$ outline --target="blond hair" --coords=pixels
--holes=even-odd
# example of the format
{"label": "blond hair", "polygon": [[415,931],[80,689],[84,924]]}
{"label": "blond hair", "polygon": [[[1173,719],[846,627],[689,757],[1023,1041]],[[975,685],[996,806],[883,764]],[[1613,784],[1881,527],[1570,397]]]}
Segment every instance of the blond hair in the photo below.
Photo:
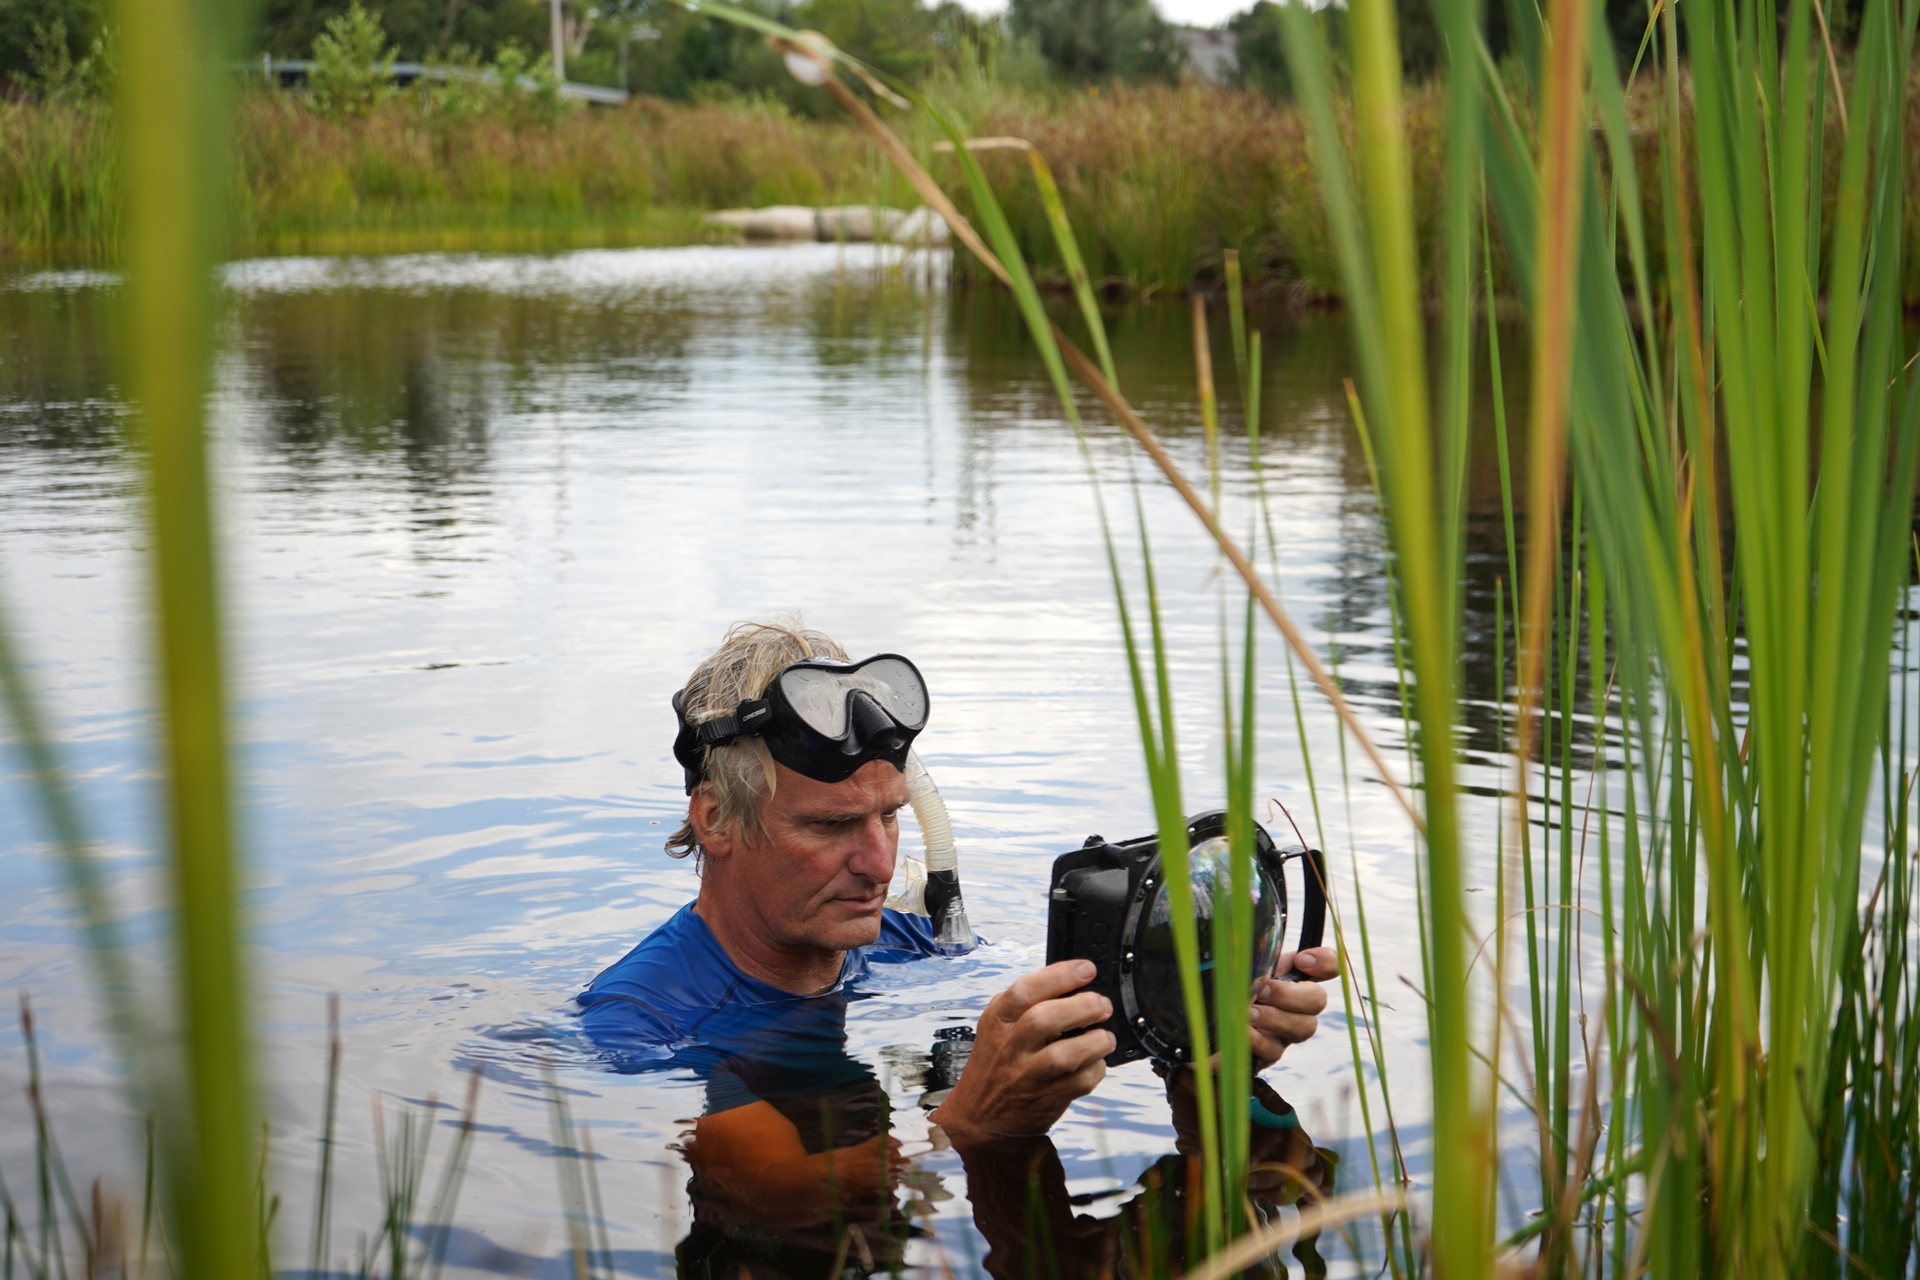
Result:
{"label": "blond hair", "polygon": [[[823,657],[846,661],[846,651],[829,635],[802,627],[798,617],[732,625],[719,648],[695,668],[682,691],[682,707],[688,723],[694,725],[736,713],[741,703],[761,697],[781,670],[806,657]],[[718,825],[743,832],[750,826],[764,832],[760,808],[777,784],[771,756],[761,737],[749,736],[722,747],[704,747],[704,787],[710,788],[718,803]],[[698,850],[698,838],[689,818],[684,820],[664,845],[670,856],[683,857]]]}

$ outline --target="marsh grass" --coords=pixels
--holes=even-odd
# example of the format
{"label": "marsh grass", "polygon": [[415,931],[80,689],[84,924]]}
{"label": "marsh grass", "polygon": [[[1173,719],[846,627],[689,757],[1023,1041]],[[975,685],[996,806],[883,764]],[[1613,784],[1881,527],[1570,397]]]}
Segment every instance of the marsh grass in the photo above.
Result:
{"label": "marsh grass", "polygon": [[[242,85],[232,109],[228,179],[231,249],[235,254],[553,248],[703,242],[713,235],[699,220],[706,209],[775,204],[910,203],[905,187],[864,135],[840,122],[791,115],[773,105],[635,101],[625,107],[535,119],[507,110],[460,110],[419,94],[403,94],[366,113],[328,118],[295,95]],[[1340,297],[1344,286],[1301,111],[1256,95],[1196,87],[1120,87],[1096,96],[963,85],[946,79],[928,86],[965,135],[1023,137],[1047,158],[1095,287],[1155,292],[1224,281],[1225,254],[1237,255],[1245,285],[1303,300]],[[125,207],[111,110],[85,97],[51,103],[0,102],[0,255],[30,261],[117,262]],[[1438,83],[1409,87],[1403,99],[1423,297],[1437,298],[1446,126],[1445,95]],[[1037,190],[1018,178],[1017,159],[988,156],[981,160],[1036,279],[1046,287],[1071,286]],[[1665,236],[1659,209],[1658,98],[1643,75],[1625,102],[1642,195],[1649,270],[1663,277]],[[966,211],[965,178],[928,149],[941,135],[920,117],[893,117],[897,130]],[[1524,127],[1530,128],[1531,89],[1517,62],[1500,73]],[[1491,250],[1497,292],[1514,289],[1502,242]],[[1920,301],[1920,256],[1908,252],[1903,296]],[[1920,156],[1907,166],[1908,204],[1920,208]],[[1353,131],[1346,99],[1334,103],[1343,138]],[[1909,88],[1909,115],[1920,112],[1920,82]],[[1832,121],[1825,144],[1837,158],[1839,133]],[[1825,210],[1831,214],[1833,164],[1828,164]],[[1619,270],[1632,271],[1623,245]]]}
{"label": "marsh grass", "polygon": [[[180,1276],[162,1203],[162,1172],[152,1117],[146,1119],[142,1185],[137,1205],[101,1179],[76,1184],[56,1132],[31,1005],[23,995],[18,1021],[26,1056],[25,1092],[33,1129],[31,1185],[19,1194],[0,1176],[0,1216],[4,1217],[4,1242],[0,1244],[0,1280],[106,1280]],[[380,1216],[373,1231],[358,1234],[352,1266],[337,1268],[332,1239],[332,1178],[340,1062],[337,999],[330,999],[330,1065],[317,1171],[313,1247],[307,1274],[315,1279],[347,1275],[362,1280],[438,1280],[445,1265],[460,1190],[470,1163],[482,1080],[477,1070],[470,1075],[465,1102],[454,1122],[442,1118],[443,1107],[431,1095],[422,1106],[402,1106],[390,1123],[380,1095],[373,1096],[370,1109]],[[250,1277],[272,1272],[270,1247],[282,1197],[270,1186],[262,1139],[262,1162],[253,1172],[254,1213],[250,1219],[258,1252]],[[563,1187],[591,1184],[592,1172],[575,1167],[592,1159],[590,1140],[567,1122],[579,1146],[562,1150],[555,1162]],[[581,1228],[605,1239],[605,1217],[595,1189],[591,1208],[580,1217]],[[434,1132],[451,1127],[451,1146],[440,1159],[437,1177],[430,1173]],[[612,1276],[611,1264],[582,1274]]]}
{"label": "marsh grass", "polygon": [[[1681,67],[1673,9],[1659,15],[1658,186],[1669,311],[1658,310],[1622,75],[1592,9],[1564,0],[1519,32],[1539,125],[1524,128],[1504,83],[1467,57],[1450,66],[1465,198],[1451,202],[1441,365],[1430,371],[1386,315],[1355,313],[1359,417],[1419,425],[1424,406],[1374,376],[1387,353],[1445,390],[1468,382],[1462,281],[1475,238],[1471,202],[1485,187],[1532,325],[1526,558],[1516,556],[1503,420],[1498,424],[1509,566],[1521,580],[1513,779],[1518,888],[1500,907],[1493,1016],[1470,1019],[1475,991],[1442,953],[1472,936],[1436,844],[1427,846],[1428,1002],[1435,1034],[1434,1266],[1444,1275],[1480,1272],[1495,1252],[1487,1210],[1504,1191],[1491,1139],[1448,1142],[1439,1132],[1450,1114],[1490,1127],[1496,1090],[1511,1086],[1538,1123],[1538,1211],[1502,1248],[1525,1250],[1547,1274],[1872,1274],[1856,1244],[1906,1271],[1911,1216],[1890,1212],[1912,1144],[1906,727],[1894,738],[1887,695],[1894,609],[1908,582],[1906,548],[1920,410],[1900,349],[1911,7],[1869,4],[1842,111],[1839,68],[1822,63],[1809,3],[1792,4],[1779,34],[1770,7],[1687,7],[1691,66]],[[1318,162],[1334,208],[1350,162],[1373,189],[1342,259],[1350,295],[1411,294],[1418,272],[1396,249],[1408,210],[1388,83],[1355,77],[1356,112],[1385,130],[1348,153],[1310,82],[1323,56],[1307,23],[1292,23],[1290,54],[1320,128]],[[1396,539],[1395,587],[1408,605],[1428,574],[1408,552],[1425,540],[1459,556],[1451,515],[1407,502],[1388,474],[1383,493]],[[1623,757],[1614,774],[1603,751],[1577,790],[1572,748],[1582,683],[1591,715]],[[1861,839],[1877,786],[1886,873],[1862,916]],[[1414,688],[1452,683],[1448,652],[1411,627]],[[1444,477],[1454,464],[1445,444],[1416,431],[1401,457]],[[1355,4],[1355,39],[1392,50],[1384,4]],[[1422,760],[1427,811],[1454,786],[1451,752]],[[1478,14],[1455,3],[1453,49],[1469,50]],[[1837,174],[1826,173],[1829,110],[1839,118]],[[1491,137],[1482,168],[1472,153],[1483,104]],[[1524,918],[1524,951],[1507,960],[1506,929]],[[1867,1159],[1838,1161],[1850,1134],[1867,1139]],[[1736,698],[1735,657],[1743,648],[1750,686]],[[1598,999],[1583,985],[1599,944]],[[1515,1078],[1498,1064],[1510,1028]],[[1414,714],[1423,738],[1437,727],[1424,706]],[[1582,922],[1597,892],[1599,929]]]}

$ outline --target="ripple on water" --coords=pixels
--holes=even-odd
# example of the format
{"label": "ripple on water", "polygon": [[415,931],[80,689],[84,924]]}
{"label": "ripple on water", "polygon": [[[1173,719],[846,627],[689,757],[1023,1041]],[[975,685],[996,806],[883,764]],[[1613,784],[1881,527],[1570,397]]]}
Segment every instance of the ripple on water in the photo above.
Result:
{"label": "ripple on water", "polygon": [[[684,808],[667,698],[734,619],[796,609],[856,650],[910,653],[933,684],[933,719],[920,747],[953,809],[972,921],[991,943],[967,959],[885,967],[848,1011],[848,1050],[879,1074],[954,1257],[967,1257],[964,1180],[953,1154],[925,1149],[918,1086],[936,1030],[975,1018],[995,991],[1041,960],[1049,859],[1097,831],[1118,839],[1152,828],[1087,470],[1004,297],[946,288],[943,257],[814,246],[251,261],[225,269],[232,302],[215,395],[253,923],[248,962],[262,993],[286,1239],[299,1239],[326,1069],[326,994],[340,993],[344,1043],[341,1168],[371,1162],[368,1097],[458,1099],[473,1068],[488,1080],[461,1220],[507,1256],[553,1258],[549,1129],[547,1072],[593,1138],[603,1193],[634,1267],[657,1265],[686,1229],[680,1135],[702,1092],[683,1071],[614,1072],[570,1024],[571,996],[696,892],[695,868],[660,851]],[[96,833],[117,850],[151,847],[152,746],[131,458],[108,418],[49,407],[116,403],[105,356],[114,278],[47,272],[0,284],[0,553],[36,676],[61,719]],[[1268,317],[1266,449],[1288,605],[1366,687],[1388,742],[1396,706],[1374,510],[1362,459],[1344,430],[1338,321]],[[73,941],[30,815],[12,785],[0,815],[0,984],[35,988],[64,1107],[111,1075]],[[1218,568],[1185,511],[1147,484],[1193,809],[1218,803]],[[1352,842],[1384,973],[1419,974],[1406,835],[1377,788],[1356,779],[1351,805],[1323,795],[1326,830],[1343,878]],[[1124,1188],[1172,1145],[1159,1081],[1139,1065],[1120,1069],[1056,1131],[1070,1185]],[[1190,470],[1204,469],[1182,305],[1117,309],[1113,341],[1129,390]],[[1358,1135],[1343,1037],[1322,1036],[1273,1076],[1326,1141]],[[1312,811],[1277,647],[1261,642],[1270,713],[1261,725],[1259,788],[1307,824]],[[1116,435],[1092,425],[1094,464],[1116,512],[1130,472]],[[68,1142],[76,1168],[127,1149],[126,1133],[101,1120]],[[1247,524],[1252,481],[1243,453],[1229,449],[1223,479],[1231,528]],[[1330,720],[1310,698],[1304,708],[1323,786],[1341,769]],[[159,881],[130,871],[119,887],[152,939]],[[341,1224],[373,1222],[372,1177],[354,1179],[335,1213]],[[1384,1016],[1398,1056],[1418,1052],[1417,999]],[[1420,1114],[1418,1058],[1400,1057],[1404,1109]]]}

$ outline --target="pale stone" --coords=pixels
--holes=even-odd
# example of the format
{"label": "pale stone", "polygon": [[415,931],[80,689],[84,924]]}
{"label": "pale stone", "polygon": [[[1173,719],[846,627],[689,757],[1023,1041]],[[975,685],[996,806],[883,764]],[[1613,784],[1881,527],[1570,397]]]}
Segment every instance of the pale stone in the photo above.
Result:
{"label": "pale stone", "polygon": [[898,243],[910,246],[944,246],[949,243],[950,229],[944,219],[928,206],[919,206],[905,216],[892,231],[892,238]]}
{"label": "pale stone", "polygon": [[892,239],[895,229],[906,216],[901,210],[865,205],[846,205],[815,210],[819,240],[826,241],[868,242],[877,238]]}
{"label": "pale stone", "polygon": [[777,205],[754,210],[741,229],[748,238],[774,240],[816,240],[815,212],[811,207]]}

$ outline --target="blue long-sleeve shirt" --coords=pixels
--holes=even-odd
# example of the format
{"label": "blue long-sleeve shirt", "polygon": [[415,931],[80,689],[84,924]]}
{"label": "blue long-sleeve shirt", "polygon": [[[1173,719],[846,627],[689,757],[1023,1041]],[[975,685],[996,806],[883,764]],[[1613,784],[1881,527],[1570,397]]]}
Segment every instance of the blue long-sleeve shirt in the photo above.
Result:
{"label": "blue long-sleeve shirt", "polygon": [[[882,912],[880,938],[873,944],[847,953],[839,980],[825,992],[799,996],[743,973],[689,903],[598,976],[577,996],[585,1033],[619,1065],[627,1069],[676,1065],[692,1068],[707,1084],[707,1112],[714,1113],[763,1099],[774,1104],[871,1087],[872,1071],[844,1051],[847,1001],[874,964],[893,963],[937,954],[929,920],[888,909]],[[815,1113],[802,1131],[815,1129],[821,1118]]]}

